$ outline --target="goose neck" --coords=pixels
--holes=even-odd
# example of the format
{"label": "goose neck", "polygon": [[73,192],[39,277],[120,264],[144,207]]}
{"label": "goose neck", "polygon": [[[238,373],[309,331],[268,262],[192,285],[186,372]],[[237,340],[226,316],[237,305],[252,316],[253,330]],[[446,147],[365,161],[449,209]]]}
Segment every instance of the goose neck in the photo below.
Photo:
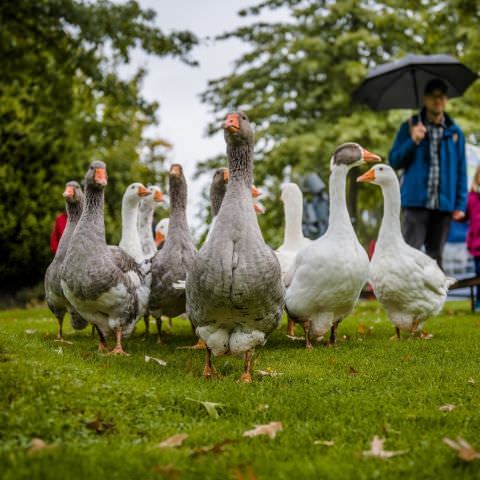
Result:
{"label": "goose neck", "polygon": [[249,188],[251,187],[253,180],[253,145],[250,143],[241,143],[243,144],[235,145],[227,144],[227,154],[229,173],[229,185],[244,184]]}
{"label": "goose neck", "polygon": [[131,204],[128,200],[124,198],[122,202],[122,236],[120,244],[134,244],[138,246],[139,240],[137,228],[138,214],[138,203]]}
{"label": "goose neck", "polygon": [[403,242],[403,237],[401,232],[400,217],[401,202],[400,201],[400,190],[398,181],[394,181],[384,186],[382,184],[382,191],[384,199],[384,208],[383,217],[379,233],[378,240],[379,243],[386,243],[390,245],[394,243]]}
{"label": "goose neck", "polygon": [[284,244],[286,247],[298,245],[303,239],[302,223],[303,209],[303,204],[301,199],[293,198],[289,198],[284,202],[285,222]]}
{"label": "goose neck", "polygon": [[87,186],[85,196],[85,206],[75,232],[80,232],[85,229],[87,235],[94,235],[99,238],[101,238],[105,243],[105,232],[104,215],[103,211],[104,207],[104,190],[92,187],[93,186]]}
{"label": "goose neck", "polygon": [[353,232],[353,228],[346,204],[346,196],[345,192],[346,186],[346,180],[349,169],[346,165],[339,165],[332,168],[329,180],[329,206],[330,210],[328,231],[344,231]]}

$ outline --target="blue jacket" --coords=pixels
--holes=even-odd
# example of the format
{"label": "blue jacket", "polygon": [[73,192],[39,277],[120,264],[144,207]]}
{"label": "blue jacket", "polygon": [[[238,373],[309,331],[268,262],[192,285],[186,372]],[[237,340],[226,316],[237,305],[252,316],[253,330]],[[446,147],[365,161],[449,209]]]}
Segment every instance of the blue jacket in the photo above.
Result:
{"label": "blue jacket", "polygon": [[[401,199],[402,207],[426,207],[427,199],[430,154],[428,133],[418,146],[412,140],[410,134],[410,125],[418,124],[418,115],[414,115],[410,120],[403,123],[398,131],[392,148],[389,153],[389,162],[394,169],[403,169],[404,171],[401,181]],[[445,122],[446,126],[440,146],[439,210],[449,212],[456,210],[466,211],[467,185],[465,147],[464,134],[460,128],[449,116],[445,114]],[[425,124],[425,109],[421,113],[423,123]]]}

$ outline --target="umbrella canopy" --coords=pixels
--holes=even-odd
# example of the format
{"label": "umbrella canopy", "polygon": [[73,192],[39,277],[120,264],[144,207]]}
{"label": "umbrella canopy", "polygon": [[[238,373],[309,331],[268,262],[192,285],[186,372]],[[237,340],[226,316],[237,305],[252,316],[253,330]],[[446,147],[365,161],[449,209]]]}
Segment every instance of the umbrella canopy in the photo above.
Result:
{"label": "umbrella canopy", "polygon": [[374,110],[383,110],[399,108],[414,109],[420,108],[424,89],[427,83],[434,78],[441,78],[448,86],[448,98],[461,96],[464,92],[479,76],[451,55],[416,55],[410,54],[397,61],[381,65],[371,70],[366,78],[354,94],[354,99],[369,106]]}

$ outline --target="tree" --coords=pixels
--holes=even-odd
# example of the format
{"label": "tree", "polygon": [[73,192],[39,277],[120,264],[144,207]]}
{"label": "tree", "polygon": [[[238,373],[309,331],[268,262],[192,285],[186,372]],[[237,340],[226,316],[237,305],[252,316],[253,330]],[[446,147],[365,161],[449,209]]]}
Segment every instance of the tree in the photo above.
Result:
{"label": "tree", "polygon": [[151,54],[162,56],[172,55],[191,65],[196,65],[188,53],[198,40],[189,32],[174,32],[167,35],[155,26],[155,11],[141,9],[135,0],[116,5],[107,0],[88,2],[80,0],[19,0],[0,3],[0,59],[2,70],[0,81],[0,238],[0,276],[3,288],[15,289],[20,286],[32,285],[40,280],[51,258],[48,247],[48,239],[55,215],[63,209],[62,191],[66,180],[82,178],[90,161],[95,158],[106,161],[109,172],[106,214],[108,240],[117,243],[120,237],[120,202],[125,187],[133,180],[153,182],[159,178],[151,163],[140,161],[139,149],[142,144],[144,127],[156,122],[157,104],[145,101],[140,94],[140,86],[145,72],[141,70],[129,80],[119,79],[116,67],[128,61],[133,48],[139,47]]}
{"label": "tree", "polygon": [[[292,165],[294,178],[308,171],[316,171],[327,179],[329,159],[336,146],[346,141],[356,141],[386,158],[396,130],[409,112],[374,112],[352,102],[352,94],[370,68],[402,56],[407,53],[450,53],[462,59],[474,70],[480,70],[480,53],[477,48],[480,32],[479,2],[463,0],[448,0],[440,4],[436,1],[352,0],[266,0],[256,6],[238,13],[242,16],[255,16],[265,11],[281,8],[288,10],[289,20],[282,22],[270,23],[259,21],[223,34],[218,40],[239,39],[250,44],[250,50],[236,59],[232,74],[210,81],[201,99],[212,106],[216,115],[208,130],[213,133],[231,105],[243,109],[254,122],[257,140],[255,176],[257,184],[266,183],[274,195],[264,202],[268,212],[259,219],[267,241],[276,246],[281,243],[283,215],[278,193],[283,169],[288,165]],[[364,242],[373,237],[381,214],[380,191],[359,187],[355,203],[357,211],[350,212],[357,221],[357,231]],[[478,107],[480,103],[480,82],[476,83],[463,99],[452,101],[451,111],[468,133],[478,130]],[[199,164],[198,173],[226,160],[218,159]],[[360,209],[370,212],[369,221],[362,221],[358,214]],[[354,182],[350,182],[352,190],[357,188]]]}

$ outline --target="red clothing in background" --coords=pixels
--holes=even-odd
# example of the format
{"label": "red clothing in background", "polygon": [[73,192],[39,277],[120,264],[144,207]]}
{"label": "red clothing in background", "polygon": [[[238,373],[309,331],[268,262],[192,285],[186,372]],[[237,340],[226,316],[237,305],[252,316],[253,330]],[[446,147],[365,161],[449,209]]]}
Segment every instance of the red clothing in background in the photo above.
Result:
{"label": "red clothing in background", "polygon": [[67,218],[68,218],[66,213],[62,213],[56,217],[54,226],[52,232],[50,242],[50,247],[52,252],[55,253],[57,251],[60,239],[66,227],[67,222]]}

